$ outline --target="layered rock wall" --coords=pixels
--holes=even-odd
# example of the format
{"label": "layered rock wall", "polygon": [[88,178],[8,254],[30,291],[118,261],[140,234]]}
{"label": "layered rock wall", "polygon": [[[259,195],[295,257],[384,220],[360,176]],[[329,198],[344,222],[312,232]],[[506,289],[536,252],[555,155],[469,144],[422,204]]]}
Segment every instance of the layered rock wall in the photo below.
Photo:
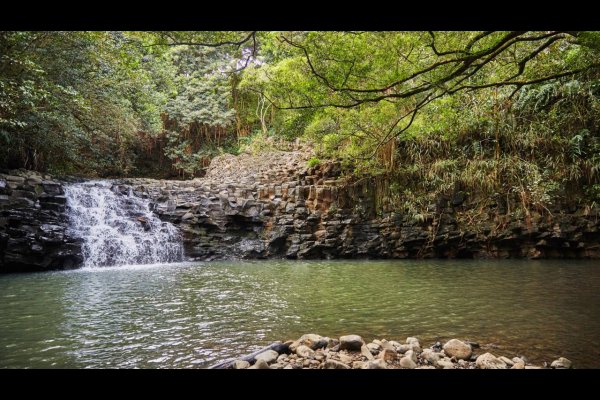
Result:
{"label": "layered rock wall", "polygon": [[[600,258],[600,209],[596,206],[559,207],[544,215],[533,212],[525,218],[500,207],[476,210],[474,204],[459,196],[439,200],[427,219],[399,212],[383,214],[378,211],[376,194],[372,180],[352,182],[341,176],[340,164],[330,163],[308,168],[309,151],[271,152],[258,156],[243,154],[239,156],[224,155],[214,159],[206,177],[187,181],[129,179],[113,181],[112,191],[126,195],[131,193],[150,200],[153,211],[163,220],[175,224],[182,233],[186,258],[193,260],[238,259],[278,257],[295,259],[328,258]],[[68,228],[69,223],[62,183],[49,177],[26,171],[12,171],[0,175],[0,271],[32,271],[75,267],[81,265],[81,238],[73,237]]]}
{"label": "layered rock wall", "polygon": [[68,218],[66,214],[66,200],[61,182],[54,180],[48,175],[41,175],[31,171],[18,170],[0,174],[0,272],[23,272],[75,268],[82,263],[81,248],[81,239],[71,236],[68,230]]}
{"label": "layered rock wall", "polygon": [[265,155],[222,156],[214,160],[205,178],[188,181],[161,181],[141,179],[121,181],[123,191],[131,185],[137,195],[150,197],[155,205],[155,212],[163,219],[178,225],[183,232],[186,255],[195,260],[217,259],[282,257],[293,258],[514,258],[600,258],[600,209],[587,207],[546,215],[533,213],[527,220],[498,209],[480,210],[476,216],[465,199],[439,199],[431,218],[417,220],[412,216],[399,213],[378,214],[373,183],[368,180],[350,183],[340,176],[340,164],[330,163],[311,168],[307,167],[308,153],[296,152],[276,152]]}

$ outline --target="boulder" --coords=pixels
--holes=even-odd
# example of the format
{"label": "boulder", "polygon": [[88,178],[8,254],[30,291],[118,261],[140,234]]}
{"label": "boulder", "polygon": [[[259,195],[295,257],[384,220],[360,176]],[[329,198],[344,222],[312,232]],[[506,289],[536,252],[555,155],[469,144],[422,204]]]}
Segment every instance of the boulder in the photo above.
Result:
{"label": "boulder", "polygon": [[462,359],[467,360],[471,357],[472,351],[471,346],[457,339],[452,339],[445,344],[444,343],[443,349],[445,353],[450,357],[455,357],[458,359]]}
{"label": "boulder", "polygon": [[365,344],[363,340],[360,336],[356,335],[347,335],[345,336],[341,336],[339,340],[340,342],[340,350],[360,351],[362,346]]}
{"label": "boulder", "polygon": [[279,355],[276,351],[272,350],[266,350],[266,351],[259,354],[255,356],[255,360],[257,361],[259,360],[263,360],[268,364],[273,362],[277,359]]}

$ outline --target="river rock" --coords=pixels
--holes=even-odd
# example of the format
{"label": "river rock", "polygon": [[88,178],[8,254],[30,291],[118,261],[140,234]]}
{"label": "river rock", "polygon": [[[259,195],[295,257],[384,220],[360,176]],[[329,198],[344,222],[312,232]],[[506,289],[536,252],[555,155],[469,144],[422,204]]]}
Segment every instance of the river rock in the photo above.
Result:
{"label": "river rock", "polygon": [[444,369],[454,369],[454,364],[448,359],[442,359],[437,362],[437,367]]}
{"label": "river rock", "polygon": [[420,347],[420,344],[417,338],[415,337],[407,337],[406,342],[406,344],[413,344]]}
{"label": "river rock", "polygon": [[248,361],[242,360],[236,360],[233,364],[233,369],[245,369],[250,367],[250,363]]}
{"label": "river rock", "polygon": [[373,361],[364,362],[362,369],[388,369],[387,365],[385,361],[381,359],[377,359]]}
{"label": "river rock", "polygon": [[511,367],[514,365],[514,362],[510,359],[506,357],[502,356],[501,356],[497,358],[502,361],[506,364]]}
{"label": "river rock", "polygon": [[525,364],[521,362],[517,362],[512,365],[511,369],[523,369],[525,368]]}
{"label": "river rock", "polygon": [[456,357],[457,359],[461,359],[468,360],[472,353],[471,347],[467,344],[457,339],[452,339],[446,343],[443,347],[444,351],[448,356],[452,357]]}
{"label": "river rock", "polygon": [[385,349],[379,353],[378,358],[383,360],[387,362],[391,362],[397,359],[397,354],[395,350]]}
{"label": "river rock", "polygon": [[260,360],[264,360],[267,364],[274,362],[278,357],[279,355],[276,351],[272,350],[266,350],[266,351],[259,354],[255,356],[256,361]]}
{"label": "river rock", "polygon": [[417,353],[413,350],[409,350],[405,353],[405,357],[408,357],[412,359],[414,361],[412,362],[417,362]]}
{"label": "river rock", "polygon": [[305,345],[313,350],[323,347],[327,346],[327,340],[320,335],[312,334],[306,334],[302,336],[296,341],[289,346],[291,351],[295,352],[297,347],[301,345]]}
{"label": "river rock", "polygon": [[417,365],[410,356],[406,356],[400,359],[400,365],[402,368],[413,369],[417,367]]}
{"label": "river rock", "polygon": [[296,354],[300,356],[301,357],[307,358],[313,356],[315,353],[312,349],[307,346],[303,345],[300,345],[296,350]]}
{"label": "river rock", "polygon": [[497,358],[491,353],[486,353],[479,356],[476,361],[476,365],[481,369],[506,369],[507,365],[501,360]]}
{"label": "river rock", "polygon": [[270,369],[267,363],[264,359],[258,359],[255,364],[248,368],[249,369]]}
{"label": "river rock", "polygon": [[368,348],[372,355],[377,355],[379,352],[381,348],[381,346],[377,344],[373,343],[369,343],[365,345]]}
{"label": "river rock", "polygon": [[364,345],[362,346],[361,347],[361,355],[362,355],[368,359],[366,360],[373,360],[374,358],[373,354],[371,352],[367,346],[369,345]]}
{"label": "river rock", "polygon": [[331,359],[329,359],[323,363],[322,366],[323,369],[352,369],[349,366],[339,361]]}
{"label": "river rock", "polygon": [[437,365],[437,363],[440,359],[441,357],[439,352],[436,352],[431,349],[424,349],[421,354],[421,358],[433,365]]}
{"label": "river rock", "polygon": [[340,350],[360,351],[363,344],[365,344],[363,340],[360,336],[356,335],[347,335],[345,336],[341,336],[339,340],[340,342]]}
{"label": "river rock", "polygon": [[566,358],[562,357],[561,357],[556,360],[554,360],[551,364],[551,368],[562,369],[570,369],[572,366],[572,362]]}

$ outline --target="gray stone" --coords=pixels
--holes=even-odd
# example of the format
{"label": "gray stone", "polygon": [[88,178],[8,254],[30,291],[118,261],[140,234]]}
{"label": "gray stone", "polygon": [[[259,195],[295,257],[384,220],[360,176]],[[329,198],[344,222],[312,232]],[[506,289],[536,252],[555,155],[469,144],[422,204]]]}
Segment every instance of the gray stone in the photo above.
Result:
{"label": "gray stone", "polygon": [[417,346],[420,346],[418,339],[414,337],[407,337],[406,342],[406,344],[416,343]]}
{"label": "gray stone", "polygon": [[405,354],[405,356],[410,358],[411,359],[415,362],[417,362],[417,356],[416,352],[412,350],[408,350]]}
{"label": "gray stone", "polygon": [[469,359],[472,353],[471,346],[457,339],[452,339],[446,343],[443,347],[444,351],[447,355],[451,357],[455,357],[458,359],[465,359],[465,360]]}
{"label": "gray stone", "polygon": [[329,359],[322,364],[322,368],[325,369],[352,369],[349,366],[339,361],[331,359]]}
{"label": "gray stone", "polygon": [[432,365],[436,365],[440,358],[441,357],[439,352],[435,352],[431,349],[424,349],[421,354],[421,358],[427,361]]}
{"label": "gray stone", "polygon": [[296,350],[296,354],[302,357],[308,358],[309,357],[313,356],[315,352],[310,348],[309,347],[304,345],[299,345]]}
{"label": "gray stone", "polygon": [[371,352],[367,346],[369,345],[364,345],[362,346],[361,347],[361,354],[369,360],[373,360],[374,358],[373,354]]}
{"label": "gray stone", "polygon": [[439,360],[436,365],[437,365],[437,367],[444,369],[454,369],[454,364],[450,361],[447,359],[442,359],[444,360]]}
{"label": "gray stone", "polygon": [[417,367],[417,365],[410,356],[406,356],[400,359],[400,365],[402,368],[413,369]]}
{"label": "gray stone", "polygon": [[405,354],[408,351],[412,349],[412,345],[408,345],[404,344],[405,345],[400,345],[400,346],[396,348],[396,351],[401,354]]}
{"label": "gray stone", "polygon": [[249,369],[270,369],[267,363],[262,359],[258,359],[255,364],[248,368]]}
{"label": "gray stone", "polygon": [[348,355],[341,352],[336,356],[338,356],[340,361],[346,364],[351,364],[354,360],[354,358]]}
{"label": "gray stone", "polygon": [[188,212],[182,216],[182,221],[184,221],[189,220],[194,218],[194,214],[192,212]]}
{"label": "gray stone", "polygon": [[479,356],[476,361],[476,365],[481,369],[506,369],[507,365],[501,360],[497,358],[492,354],[488,352]]}
{"label": "gray stone", "polygon": [[381,346],[377,344],[373,343],[368,343],[370,344],[366,344],[366,346],[373,355],[374,355],[378,354],[381,348]]}
{"label": "gray stone", "polygon": [[498,359],[502,361],[509,366],[513,366],[514,364],[514,362],[506,357],[502,356],[498,357]]}
{"label": "gray stone", "polygon": [[387,362],[391,362],[397,359],[397,353],[395,350],[385,349],[379,353],[378,358],[383,360]]}
{"label": "gray stone", "polygon": [[233,365],[233,369],[245,369],[250,367],[250,363],[248,361],[240,360],[236,360]]}
{"label": "gray stone", "polygon": [[551,365],[552,368],[561,369],[570,369],[572,366],[572,362],[566,358],[562,357],[561,357],[552,362]]}
{"label": "gray stone", "polygon": [[258,362],[258,360],[263,360],[268,364],[273,362],[277,359],[279,355],[276,351],[272,350],[268,350],[266,351],[261,353],[255,356],[255,358]]}
{"label": "gray stone", "polygon": [[381,359],[377,359],[377,360],[365,362],[362,367],[362,369],[387,369],[387,365],[385,361]]}
{"label": "gray stone", "polygon": [[290,350],[294,352],[298,346],[303,345],[310,347],[312,350],[316,350],[317,348],[324,347],[327,343],[326,338],[316,334],[306,334],[302,336],[297,340],[293,342],[290,346]]}
{"label": "gray stone", "polygon": [[348,335],[339,337],[340,345],[340,350],[360,351],[362,346],[364,343],[363,339],[357,335]]}

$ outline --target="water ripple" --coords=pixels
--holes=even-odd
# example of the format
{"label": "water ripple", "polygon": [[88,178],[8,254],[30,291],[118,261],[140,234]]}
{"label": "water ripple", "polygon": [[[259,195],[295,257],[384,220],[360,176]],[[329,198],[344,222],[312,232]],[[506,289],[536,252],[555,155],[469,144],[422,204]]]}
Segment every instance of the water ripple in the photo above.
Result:
{"label": "water ripple", "polygon": [[205,367],[219,360],[250,352],[275,340],[295,338],[304,333],[313,332],[334,337],[349,333],[361,334],[365,339],[419,337],[423,345],[455,337],[496,344],[507,356],[523,354],[535,361],[550,361],[558,355],[569,357],[579,367],[599,367],[600,299],[600,266],[582,261],[378,261],[367,262],[348,261],[254,261],[236,263],[220,262],[108,267],[65,272],[0,276],[0,292],[7,301],[0,304],[0,368],[192,368]]}

